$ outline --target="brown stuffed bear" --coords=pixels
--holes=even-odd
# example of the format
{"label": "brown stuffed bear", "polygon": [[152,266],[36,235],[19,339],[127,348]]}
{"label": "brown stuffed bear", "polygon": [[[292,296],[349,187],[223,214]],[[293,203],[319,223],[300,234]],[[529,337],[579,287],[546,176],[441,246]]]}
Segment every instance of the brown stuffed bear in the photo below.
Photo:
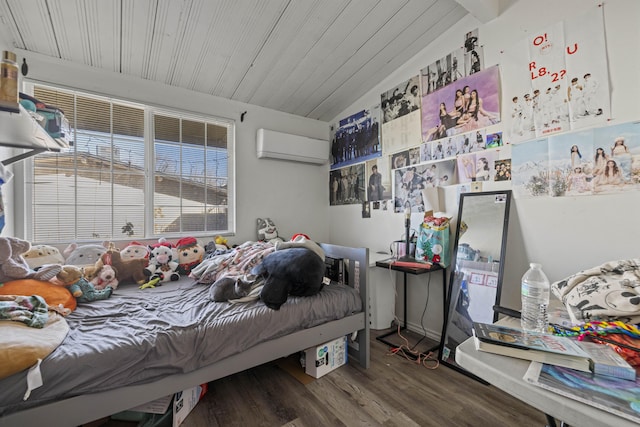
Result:
{"label": "brown stuffed bear", "polygon": [[[142,258],[123,260],[119,251],[117,250],[109,250],[105,253],[104,253],[96,263],[93,272],[97,272],[101,269],[103,265],[111,265],[117,272],[117,279],[119,284],[131,283],[142,284],[147,281],[147,277],[144,272],[144,269],[148,262],[147,260]],[[86,268],[85,270],[85,276],[87,273]]]}
{"label": "brown stuffed bear", "polygon": [[97,289],[82,276],[82,271],[80,267],[70,265],[66,265],[61,267],[61,271],[56,275],[57,282],[66,287],[72,295],[76,298],[77,302],[90,302],[107,299],[111,296],[113,290],[110,286],[103,289]]}

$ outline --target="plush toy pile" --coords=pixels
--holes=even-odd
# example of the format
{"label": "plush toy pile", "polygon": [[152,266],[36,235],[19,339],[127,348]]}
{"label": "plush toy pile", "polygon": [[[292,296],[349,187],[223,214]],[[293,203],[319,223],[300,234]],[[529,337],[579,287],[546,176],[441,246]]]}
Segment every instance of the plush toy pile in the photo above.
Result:
{"label": "plush toy pile", "polygon": [[[19,289],[24,289],[24,295],[31,295],[34,286],[40,284],[62,290],[74,303],[73,308],[63,307],[66,314],[75,308],[75,302],[88,303],[108,298],[122,285],[148,285],[140,289],[161,284],[162,282],[178,280],[182,276],[186,276],[204,259],[205,251],[194,237],[186,237],[178,240],[175,245],[162,238],[157,243],[149,245],[134,241],[124,245],[122,249],[117,249],[113,243],[91,244],[83,244],[71,243],[62,251],[53,246],[41,244],[32,246],[28,241],[12,237],[0,237],[0,282],[19,296]],[[58,307],[50,307],[49,310],[58,310]]]}

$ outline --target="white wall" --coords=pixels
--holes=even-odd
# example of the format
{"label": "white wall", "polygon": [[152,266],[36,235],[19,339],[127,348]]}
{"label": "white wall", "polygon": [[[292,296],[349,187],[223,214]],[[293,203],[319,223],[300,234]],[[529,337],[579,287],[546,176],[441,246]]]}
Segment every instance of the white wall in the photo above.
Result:
{"label": "white wall", "polygon": [[[256,222],[257,217],[272,217],[281,235],[287,240],[295,233],[303,232],[320,241],[328,241],[327,211],[329,203],[328,184],[328,165],[321,166],[256,158],[256,133],[258,128],[264,128],[321,139],[328,139],[329,132],[327,123],[173,87],[74,64],[14,49],[19,58],[26,57],[29,64],[29,79],[60,85],[123,99],[207,115],[229,118],[235,120],[236,128],[235,170],[237,203],[236,208],[236,235],[228,238],[231,244],[257,239]],[[20,198],[7,198],[7,207],[16,209],[6,215],[16,221],[23,217]],[[243,123],[239,120],[243,111],[247,111]]]}
{"label": "white wall", "polygon": [[[576,271],[597,265],[607,260],[638,257],[637,241],[640,237],[640,228],[636,224],[640,203],[640,192],[621,195],[527,199],[514,199],[511,212],[502,300],[503,305],[519,309],[519,282],[530,261],[540,262],[551,281],[559,280]],[[417,74],[419,70],[461,46],[465,32],[479,28],[480,43],[484,46],[485,66],[499,63],[500,51],[543,27],[575,16],[598,5],[596,0],[520,0],[508,5],[498,18],[484,25],[469,15],[409,61],[401,66],[383,82],[338,115],[334,121],[380,102],[380,93]],[[610,125],[640,119],[639,91],[640,61],[637,44],[640,37],[640,2],[633,0],[607,0],[604,6],[605,26],[611,89],[612,117]],[[401,214],[372,210],[370,219],[362,219],[360,206],[336,206],[329,209],[331,241],[336,244],[369,246],[372,251],[384,250],[403,233],[403,218]],[[409,327],[421,332],[420,319],[427,296],[425,275],[409,279]],[[440,274],[433,274],[428,310],[424,323],[430,335],[440,335],[442,320]],[[457,214],[455,189],[446,189],[446,212]],[[402,286],[397,286],[396,312],[402,317]],[[501,183],[485,183],[484,190],[510,188]],[[420,215],[416,213],[412,219],[414,226],[420,222]],[[396,283],[402,283],[399,276]]]}

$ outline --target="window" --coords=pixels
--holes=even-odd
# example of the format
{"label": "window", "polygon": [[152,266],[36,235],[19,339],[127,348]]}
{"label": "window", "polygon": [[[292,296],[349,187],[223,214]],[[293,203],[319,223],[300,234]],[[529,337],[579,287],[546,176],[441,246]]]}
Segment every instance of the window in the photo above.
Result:
{"label": "window", "polygon": [[80,240],[106,240],[154,238],[188,234],[193,236],[221,234],[232,230],[230,202],[230,153],[233,147],[234,126],[232,121],[212,118],[195,117],[184,114],[82,93],[33,85],[34,97],[45,103],[62,109],[71,126],[72,148],[63,153],[42,153],[33,158],[32,168],[27,172],[26,196],[31,203],[27,218],[27,237],[34,242],[64,242]]}

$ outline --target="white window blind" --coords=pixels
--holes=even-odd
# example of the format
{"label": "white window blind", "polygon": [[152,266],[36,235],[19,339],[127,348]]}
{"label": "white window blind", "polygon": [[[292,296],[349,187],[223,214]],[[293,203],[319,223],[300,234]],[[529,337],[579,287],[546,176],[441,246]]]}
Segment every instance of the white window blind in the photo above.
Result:
{"label": "white window blind", "polygon": [[[65,242],[69,241],[150,238],[184,234],[221,234],[229,231],[229,151],[233,143],[233,123],[222,119],[186,117],[177,112],[156,112],[153,108],[76,92],[35,85],[33,95],[42,102],[62,109],[71,125],[74,143],[70,151],[59,153],[43,153],[34,157],[29,192],[32,203],[30,216],[27,220],[27,228],[31,240],[37,242]],[[144,173],[152,164],[150,177]],[[147,136],[144,129],[151,129]],[[151,121],[146,127],[145,120]]]}

